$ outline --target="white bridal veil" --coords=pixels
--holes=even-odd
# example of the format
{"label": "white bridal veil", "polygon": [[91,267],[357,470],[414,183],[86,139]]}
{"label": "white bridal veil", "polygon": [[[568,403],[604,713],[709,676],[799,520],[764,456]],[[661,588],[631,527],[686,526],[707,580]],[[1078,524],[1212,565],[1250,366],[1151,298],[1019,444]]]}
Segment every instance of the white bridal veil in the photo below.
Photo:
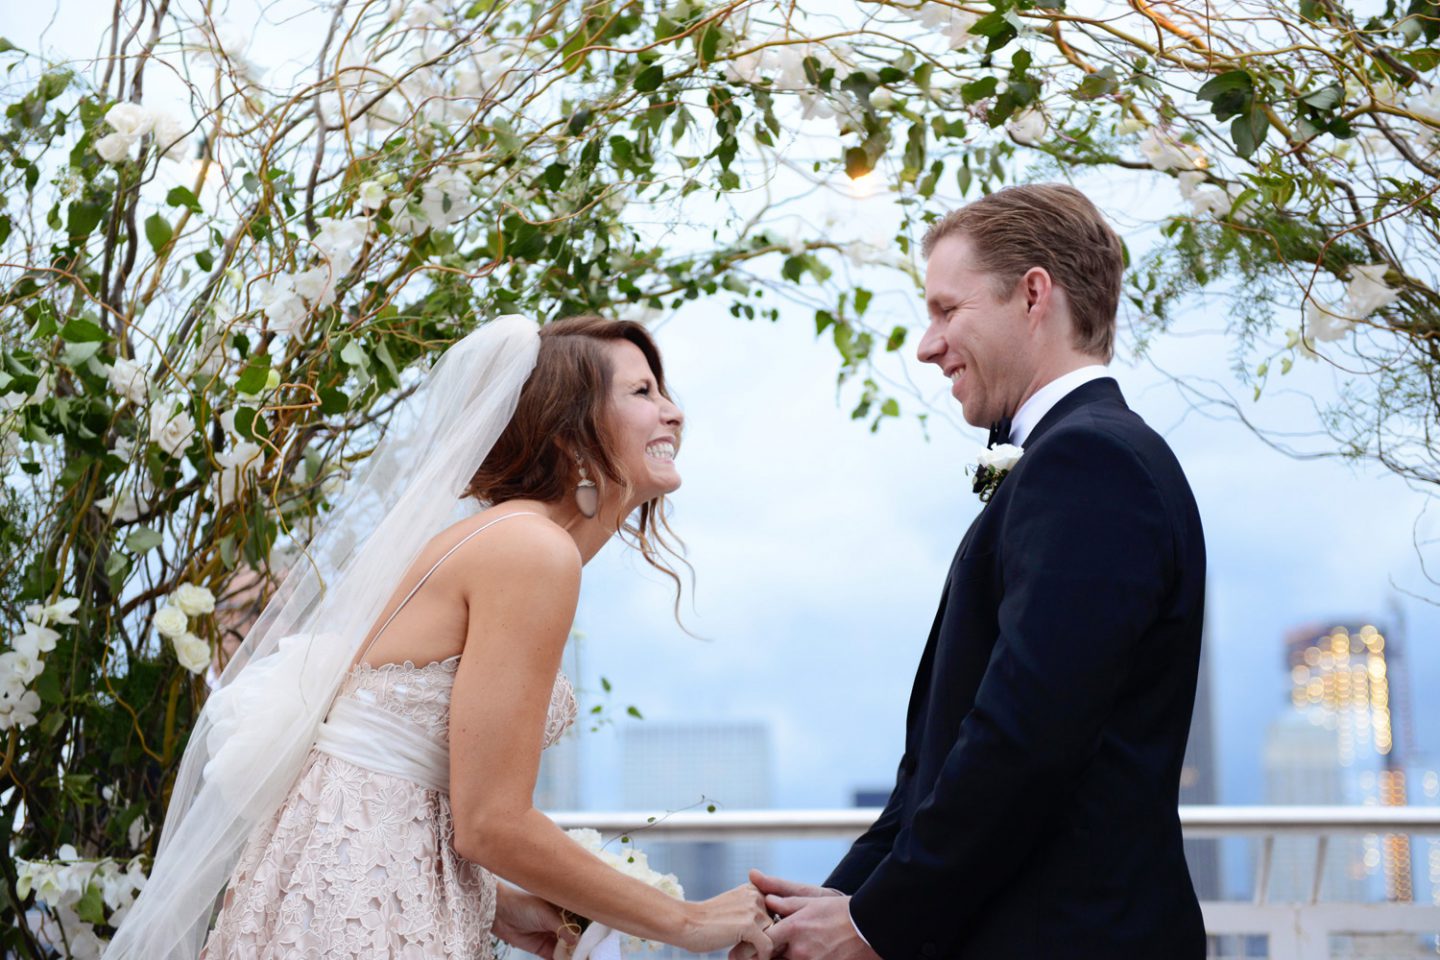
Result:
{"label": "white bridal veil", "polygon": [[249,632],[199,716],[179,768],[150,878],[104,955],[115,960],[193,960],[198,957],[220,895],[251,831],[272,817],[298,773],[357,649],[402,577],[429,539],[479,506],[458,499],[511,418],[521,390],[534,367],[539,349],[538,325],[525,317],[510,314],[486,323],[447,350],[410,396],[396,406],[384,435],[339,506],[324,523]]}

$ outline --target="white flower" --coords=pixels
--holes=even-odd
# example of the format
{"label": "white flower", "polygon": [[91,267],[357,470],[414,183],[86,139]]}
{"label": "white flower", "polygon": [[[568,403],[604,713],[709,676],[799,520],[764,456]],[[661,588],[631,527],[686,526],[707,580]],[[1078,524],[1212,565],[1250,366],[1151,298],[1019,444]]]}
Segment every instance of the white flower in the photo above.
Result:
{"label": "white flower", "polygon": [[762,70],[766,62],[766,50],[758,50],[742,55],[731,60],[726,63],[726,71],[728,79],[753,84],[759,84],[762,80]]}
{"label": "white flower", "polygon": [[[227,505],[235,500],[243,484],[244,473],[255,471],[261,465],[262,448],[254,442],[242,440],[235,440],[231,448],[216,455],[216,460],[222,468],[216,476],[216,498],[221,506]],[[233,432],[233,412],[230,412],[230,424],[226,427]]]}
{"label": "white flower", "polygon": [[187,583],[179,585],[172,595],[173,603],[189,616],[195,616],[213,612],[215,608],[215,599],[213,594],[208,588],[194,584]]}
{"label": "white flower", "polygon": [[[132,850],[138,850],[148,838],[151,831],[149,824],[143,816],[137,816],[132,822],[127,831],[127,839]],[[118,911],[129,904],[124,901],[110,905],[108,895],[107,902],[113,911]],[[133,889],[131,885],[131,879],[128,875],[116,873],[116,876],[125,878],[124,889]]]}
{"label": "white flower", "polygon": [[1200,151],[1156,130],[1152,129],[1139,146],[1140,151],[1154,169],[1162,171],[1173,169],[1189,170],[1203,168],[1205,159]]}
{"label": "white flower", "polygon": [[26,622],[20,634],[12,639],[11,644],[13,649],[26,651],[34,655],[43,652],[53,651],[60,636],[58,632],[48,627],[32,622]]}
{"label": "white flower", "polygon": [[130,138],[118,133],[110,133],[95,142],[95,149],[98,155],[107,163],[120,163],[129,159],[129,152],[135,141]]}
{"label": "white flower", "polygon": [[153,615],[152,622],[157,632],[168,638],[175,639],[186,633],[188,629],[188,616],[177,606],[168,603]]}
{"label": "white flower", "polygon": [[1349,283],[1347,287],[1347,295],[1352,317],[1356,319],[1362,319],[1395,301],[1400,295],[1400,291],[1388,286],[1384,279],[1388,266],[1382,263],[1369,265],[1351,265],[1349,272]]}
{"label": "white flower", "polygon": [[887,110],[895,106],[896,98],[891,90],[881,87],[873,91],[870,95],[869,99],[871,104],[875,109],[882,110]]}
{"label": "white flower", "polygon": [[1440,86],[1435,86],[1424,94],[1412,98],[1408,105],[1409,110],[1417,116],[1433,123],[1440,124]]}
{"label": "white flower", "polygon": [[1226,191],[1216,188],[1210,188],[1196,191],[1188,198],[1195,216],[1202,216],[1206,214],[1212,214],[1218,218],[1223,217],[1230,213],[1233,199]]}
{"label": "white flower", "polygon": [[294,291],[314,307],[321,308],[327,307],[334,303],[336,295],[333,280],[333,272],[329,266],[323,264],[295,274],[293,285]]}
{"label": "white flower", "polygon": [[1127,115],[1116,126],[1116,134],[1120,136],[1126,136],[1138,132],[1147,128],[1148,124],[1143,120],[1136,117]]}
{"label": "white flower", "polygon": [[178,660],[185,669],[195,674],[203,673],[209,667],[211,656],[210,647],[204,640],[187,631],[171,640]]}
{"label": "white flower", "polygon": [[28,653],[17,650],[11,650],[0,655],[0,677],[16,677],[25,685],[32,683],[44,670],[44,661]]}
{"label": "white flower", "polygon": [[313,241],[316,246],[332,264],[336,275],[345,274],[353,264],[356,256],[368,233],[370,221],[364,217],[335,218],[323,217],[317,219],[320,229]]}
{"label": "white flower", "polygon": [[154,137],[161,156],[171,159],[179,159],[183,151],[188,126],[168,112],[158,111],[154,115]]}
{"label": "white flower", "polygon": [[472,198],[473,183],[462,171],[452,168],[441,168],[428,179],[422,189],[421,209],[427,221],[433,226],[444,227],[460,221],[479,208]]}
{"label": "white flower", "polygon": [[38,693],[27,689],[18,676],[11,675],[0,680],[0,729],[18,728],[23,729],[30,727],[36,722],[41,703]]}
{"label": "white flower", "polygon": [[1207,175],[1202,171],[1184,171],[1179,174],[1177,178],[1180,193],[1182,198],[1189,199],[1193,198],[1199,186],[1207,181]]}
{"label": "white flower", "polygon": [[1016,142],[1026,145],[1034,145],[1043,138],[1048,128],[1048,122],[1042,110],[1031,105],[1005,122],[1006,130]]}
{"label": "white flower", "polygon": [[1337,340],[1354,328],[1354,321],[1335,310],[1333,306],[1322,305],[1313,299],[1307,299],[1305,305],[1305,326],[1307,339],[1320,342],[1331,342]]}
{"label": "white flower", "polygon": [[[195,440],[195,423],[188,413],[181,408],[162,424],[157,416],[152,416],[150,423],[150,440],[159,444],[170,457],[178,457]],[[169,404],[159,404],[157,408],[162,409]]]}
{"label": "white flower", "polygon": [[1006,443],[997,445],[992,448],[981,450],[977,456],[977,462],[980,467],[1000,472],[1008,471],[1014,467],[1023,453],[1023,448],[1015,445]]}
{"label": "white flower", "polygon": [[142,105],[128,102],[121,102],[112,106],[105,115],[105,122],[117,133],[132,140],[137,140],[152,130],[155,120],[154,115]]}
{"label": "white flower", "polygon": [[951,49],[959,49],[979,39],[968,31],[981,17],[941,3],[936,3],[928,0],[918,8],[918,17],[928,29],[942,31],[946,36]]}
{"label": "white flower", "polygon": [[385,205],[387,199],[385,187],[375,180],[367,180],[360,185],[359,192],[359,206],[368,212],[376,210]]}
{"label": "white flower", "polygon": [[262,310],[279,332],[292,333],[299,327],[307,313],[306,306],[294,289],[294,278],[289,274],[277,273],[271,277],[257,281],[254,286],[255,295],[260,301]]}
{"label": "white flower", "polygon": [[419,208],[404,198],[397,198],[390,201],[389,206],[391,213],[390,224],[393,229],[399,233],[407,235],[418,235],[429,229],[430,225]]}
{"label": "white flower", "polygon": [[148,507],[150,499],[153,494],[153,486],[147,475],[142,475],[139,492],[126,487],[117,497],[113,495],[95,500],[95,506],[108,516],[122,522],[137,520]]}
{"label": "white flower", "polygon": [[80,606],[80,599],[75,597],[65,597],[51,604],[46,605],[32,604],[26,606],[26,615],[29,620],[43,626],[52,622],[64,624],[73,624],[77,622],[72,613]]}
{"label": "white flower", "polygon": [[115,357],[106,376],[110,387],[120,395],[135,403],[142,403],[146,398],[148,391],[144,370],[133,360],[121,357]]}

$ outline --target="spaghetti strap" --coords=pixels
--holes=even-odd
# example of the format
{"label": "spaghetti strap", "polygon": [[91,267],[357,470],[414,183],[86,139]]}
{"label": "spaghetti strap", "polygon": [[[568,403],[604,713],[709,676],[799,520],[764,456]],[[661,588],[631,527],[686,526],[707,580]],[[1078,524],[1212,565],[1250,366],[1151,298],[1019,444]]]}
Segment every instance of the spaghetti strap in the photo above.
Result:
{"label": "spaghetti strap", "polygon": [[514,517],[540,515],[532,511],[521,511],[494,518],[468,534],[444,553],[420,579],[385,621],[377,632],[355,658],[355,662],[360,662],[397,614],[447,558],[471,539],[496,524]]}

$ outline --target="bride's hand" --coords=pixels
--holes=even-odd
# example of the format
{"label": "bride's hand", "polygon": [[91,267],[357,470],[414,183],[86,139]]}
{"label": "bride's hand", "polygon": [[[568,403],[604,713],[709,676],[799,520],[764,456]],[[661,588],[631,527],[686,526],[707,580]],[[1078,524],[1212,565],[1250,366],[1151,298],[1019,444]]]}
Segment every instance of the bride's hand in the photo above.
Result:
{"label": "bride's hand", "polygon": [[563,939],[567,946],[573,947],[578,940],[578,933],[571,927],[567,927],[557,908],[552,904],[527,892],[500,882],[497,886],[497,906],[492,932],[503,941],[526,952],[547,960],[553,960],[558,942]]}
{"label": "bride's hand", "polygon": [[771,942],[764,931],[773,923],[765,908],[763,895],[751,884],[744,884],[716,897],[690,905],[691,913],[687,928],[675,945],[694,953],[701,954],[730,949],[740,943],[748,943],[753,947],[755,960],[771,960]]}

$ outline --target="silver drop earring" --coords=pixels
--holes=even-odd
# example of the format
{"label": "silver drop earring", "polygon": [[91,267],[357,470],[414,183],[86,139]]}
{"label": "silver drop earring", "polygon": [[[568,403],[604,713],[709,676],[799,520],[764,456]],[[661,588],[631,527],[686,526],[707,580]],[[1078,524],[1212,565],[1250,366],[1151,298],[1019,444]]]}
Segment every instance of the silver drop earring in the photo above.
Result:
{"label": "silver drop earring", "polygon": [[578,509],[587,518],[594,518],[598,511],[598,488],[594,481],[589,478],[584,463],[579,463],[577,458],[579,477],[575,492],[575,498]]}

